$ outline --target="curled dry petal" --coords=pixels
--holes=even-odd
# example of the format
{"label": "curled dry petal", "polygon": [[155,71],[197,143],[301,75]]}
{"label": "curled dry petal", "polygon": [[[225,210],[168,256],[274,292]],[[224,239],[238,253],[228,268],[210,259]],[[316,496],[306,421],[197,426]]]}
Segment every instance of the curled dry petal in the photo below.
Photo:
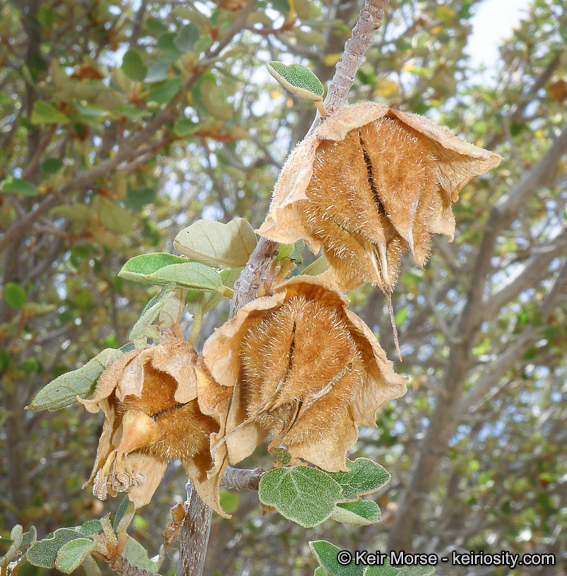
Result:
{"label": "curled dry petal", "polygon": [[274,241],[290,243],[303,238],[316,254],[322,247],[338,285],[341,289],[351,289],[369,281],[389,293],[398,279],[401,255],[405,250],[411,250],[417,264],[422,267],[428,259],[431,233],[442,233],[453,239],[455,226],[451,203],[458,200],[459,191],[475,176],[481,175],[500,163],[501,157],[461,140],[423,117],[390,109],[386,106],[372,103],[343,107],[331,116],[309,137],[299,144],[286,161],[275,188],[271,207],[266,220],[258,232]]}
{"label": "curled dry petal", "polygon": [[133,351],[120,358],[104,372],[98,382],[92,400],[80,400],[90,412],[104,411],[105,419],[93,471],[87,484],[92,484],[94,494],[102,499],[120,492],[128,492],[129,499],[138,507],[148,504],[165,471],[168,461],[180,459],[195,487],[205,502],[223,515],[218,493],[220,479],[208,475],[213,463],[209,451],[211,434],[219,431],[219,425],[213,418],[200,410],[198,402],[197,376],[195,370],[198,358],[193,348],[181,339],[167,338],[158,346]]}
{"label": "curled dry petal", "polygon": [[346,453],[357,440],[357,422],[375,425],[376,412],[383,403],[406,393],[406,378],[396,375],[371,330],[354,314],[346,310],[348,302],[342,295],[330,289],[318,278],[299,276],[278,286],[273,295],[261,297],[241,309],[236,316],[213,334],[205,343],[203,357],[207,369],[220,387],[234,391],[231,399],[218,412],[228,414],[219,434],[211,438],[219,467],[225,457],[233,465],[251,454],[267,436],[271,434],[270,450],[284,446],[295,459],[300,458],[329,471],[344,470]]}

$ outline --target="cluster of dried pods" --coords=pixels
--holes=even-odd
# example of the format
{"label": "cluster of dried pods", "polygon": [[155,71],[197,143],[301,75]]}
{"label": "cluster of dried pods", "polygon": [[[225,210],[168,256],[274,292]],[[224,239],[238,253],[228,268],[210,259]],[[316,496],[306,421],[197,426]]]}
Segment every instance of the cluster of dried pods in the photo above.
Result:
{"label": "cluster of dried pods", "polygon": [[183,340],[167,335],[159,345],[130,352],[111,365],[99,379],[93,399],[82,402],[92,412],[104,410],[105,422],[90,483],[100,499],[124,490],[138,507],[149,502],[170,460],[180,459],[201,498],[224,516],[219,500],[220,481],[226,465],[241,462],[270,435],[269,450],[286,448],[295,463],[308,462],[328,471],[344,470],[346,453],[357,441],[357,424],[375,425],[377,411],[382,404],[406,393],[406,378],[396,374],[371,329],[347,307],[348,301],[343,292],[370,281],[389,295],[398,278],[402,253],[409,249],[420,267],[427,261],[431,233],[441,233],[453,238],[455,222],[451,207],[465,183],[500,163],[501,157],[465,142],[422,117],[389,109],[383,105],[368,103],[344,107],[332,115],[291,153],[278,179],[268,217],[258,232],[269,239],[288,243],[304,239],[314,252],[324,251],[330,268],[319,277],[301,276],[273,283],[207,340],[200,356]]}

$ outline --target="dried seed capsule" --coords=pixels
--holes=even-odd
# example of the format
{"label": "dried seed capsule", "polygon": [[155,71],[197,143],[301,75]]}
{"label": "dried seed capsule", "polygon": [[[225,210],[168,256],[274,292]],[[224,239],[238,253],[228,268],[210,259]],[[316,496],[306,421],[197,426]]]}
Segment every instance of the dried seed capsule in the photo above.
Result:
{"label": "dried seed capsule", "polygon": [[233,465],[246,457],[269,435],[271,439],[268,448],[272,451],[284,445],[293,457],[303,459],[329,471],[344,469],[346,453],[357,440],[357,423],[375,425],[376,411],[384,403],[405,393],[406,379],[394,373],[374,335],[361,319],[346,309],[347,300],[316,278],[299,276],[276,287],[273,295],[261,297],[240,310],[236,317],[221,327],[205,344],[202,358],[219,385],[234,389],[232,401],[218,440],[220,445],[226,443],[227,458]]}
{"label": "dried seed capsule", "polygon": [[198,358],[194,349],[183,340],[168,337],[158,346],[132,351],[113,363],[102,375],[98,383],[92,400],[80,400],[90,412],[104,411],[105,419],[92,474],[87,484],[92,484],[95,496],[105,500],[108,494],[114,496],[119,492],[127,492],[131,501],[138,507],[148,504],[160,481],[170,460],[180,459],[195,487],[205,501],[223,515],[218,498],[220,478],[207,475],[213,464],[210,454],[210,435],[219,431],[219,424],[212,416],[203,414],[199,407],[197,377],[195,371]]}
{"label": "dried seed capsule", "polygon": [[382,105],[367,103],[342,108],[331,116],[308,138],[298,145],[286,162],[276,185],[269,213],[258,233],[278,242],[292,242],[303,238],[315,253],[322,249],[329,262],[334,281],[342,289],[352,289],[367,281],[390,293],[399,275],[400,259],[404,251],[411,250],[417,264],[422,267],[428,259],[431,233],[442,233],[453,239],[455,224],[450,202],[457,200],[460,189],[475,176],[483,174],[501,161],[502,157],[462,141],[423,117],[390,109]]}

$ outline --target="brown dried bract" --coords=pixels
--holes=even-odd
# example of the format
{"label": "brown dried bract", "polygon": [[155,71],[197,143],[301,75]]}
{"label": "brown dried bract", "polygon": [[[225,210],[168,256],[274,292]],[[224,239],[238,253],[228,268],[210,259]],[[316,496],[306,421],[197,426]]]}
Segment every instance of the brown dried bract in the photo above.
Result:
{"label": "brown dried bract", "polygon": [[331,267],[334,280],[340,289],[353,289],[367,281],[390,293],[398,277],[401,256],[404,251],[411,250],[417,264],[422,267],[428,259],[431,233],[441,233],[453,238],[456,225],[450,203],[458,200],[459,191],[474,177],[482,174],[500,163],[501,157],[463,141],[424,117],[389,109],[386,105],[366,103],[345,107],[330,116],[311,136],[300,143],[288,158],[277,182],[269,213],[258,233],[274,241],[290,243],[303,238],[316,254],[322,248]]}
{"label": "brown dried bract", "polygon": [[93,485],[93,494],[103,500],[109,495],[114,496],[119,492],[128,492],[129,499],[139,508],[150,501],[165,471],[168,461],[180,459],[201,498],[218,512],[223,514],[219,501],[220,478],[207,475],[213,464],[209,450],[211,433],[218,433],[219,425],[212,417],[201,413],[198,402],[198,387],[195,367],[198,360],[195,350],[183,340],[171,337],[164,339],[159,346],[135,350],[126,354],[107,368],[98,381],[92,400],[80,400],[88,411],[95,413],[102,409],[105,416],[103,428],[92,473],[86,485]]}
{"label": "brown dried bract", "polygon": [[278,286],[272,295],[261,297],[241,309],[236,316],[213,334],[204,345],[203,358],[211,374],[220,386],[234,391],[231,402],[222,407],[228,415],[219,435],[212,436],[213,449],[219,464],[227,457],[230,464],[235,464],[251,454],[267,436],[271,434],[270,450],[284,446],[295,459],[301,458],[329,471],[344,470],[346,453],[357,440],[357,423],[375,425],[376,412],[383,403],[406,393],[406,379],[395,374],[375,336],[359,317],[346,309],[348,302],[344,297],[329,288],[318,278],[299,276]]}

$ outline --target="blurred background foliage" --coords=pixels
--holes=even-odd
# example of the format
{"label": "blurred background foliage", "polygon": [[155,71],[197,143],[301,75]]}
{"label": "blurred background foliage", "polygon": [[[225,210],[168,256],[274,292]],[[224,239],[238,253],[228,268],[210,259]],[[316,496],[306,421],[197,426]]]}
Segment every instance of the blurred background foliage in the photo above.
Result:
{"label": "blurred background foliage", "polygon": [[[116,277],[124,261],[139,253],[171,250],[174,235],[198,217],[227,222],[238,214],[257,227],[266,214],[274,181],[288,152],[307,130],[314,116],[314,107],[285,93],[263,69],[266,61],[302,62],[327,83],[363,2],[330,0],[209,1],[145,0],[20,0],[0,3],[0,248],[2,252],[0,299],[0,535],[7,537],[12,524],[36,525],[40,539],[55,528],[78,524],[117,508],[117,501],[100,502],[80,486],[89,476],[102,423],[76,406],[54,413],[26,413],[23,408],[49,380],[86,362],[103,348],[122,346],[151,292]],[[378,496],[384,520],[361,530],[330,522],[306,531],[273,514],[262,515],[256,493],[224,494],[225,509],[234,509],[232,521],[214,519],[206,574],[311,574],[314,566],[306,541],[325,538],[348,549],[399,549],[446,553],[449,549],[555,553],[556,567],[517,569],[516,574],[564,575],[567,561],[566,311],[567,93],[567,4],[556,0],[532,0],[527,17],[502,45],[493,80],[479,74],[464,51],[479,1],[390,0],[385,20],[357,75],[349,101],[371,100],[430,117],[467,140],[503,155],[502,166],[465,187],[456,206],[457,234],[453,244],[436,237],[430,263],[421,271],[407,260],[393,298],[405,361],[396,368],[413,376],[408,394],[380,414],[377,429],[362,429],[356,453],[374,458],[392,472],[393,480]],[[183,501],[185,479],[181,467],[170,466],[156,497],[135,519],[134,535],[156,554],[172,503]],[[390,358],[396,357],[383,293],[367,286],[350,294],[353,309],[374,329]],[[223,305],[208,314],[204,338],[228,317]],[[505,574],[508,570],[440,568],[438,574]],[[168,575],[176,569],[173,548],[161,572]],[[258,455],[245,464],[270,466],[268,456]]]}

